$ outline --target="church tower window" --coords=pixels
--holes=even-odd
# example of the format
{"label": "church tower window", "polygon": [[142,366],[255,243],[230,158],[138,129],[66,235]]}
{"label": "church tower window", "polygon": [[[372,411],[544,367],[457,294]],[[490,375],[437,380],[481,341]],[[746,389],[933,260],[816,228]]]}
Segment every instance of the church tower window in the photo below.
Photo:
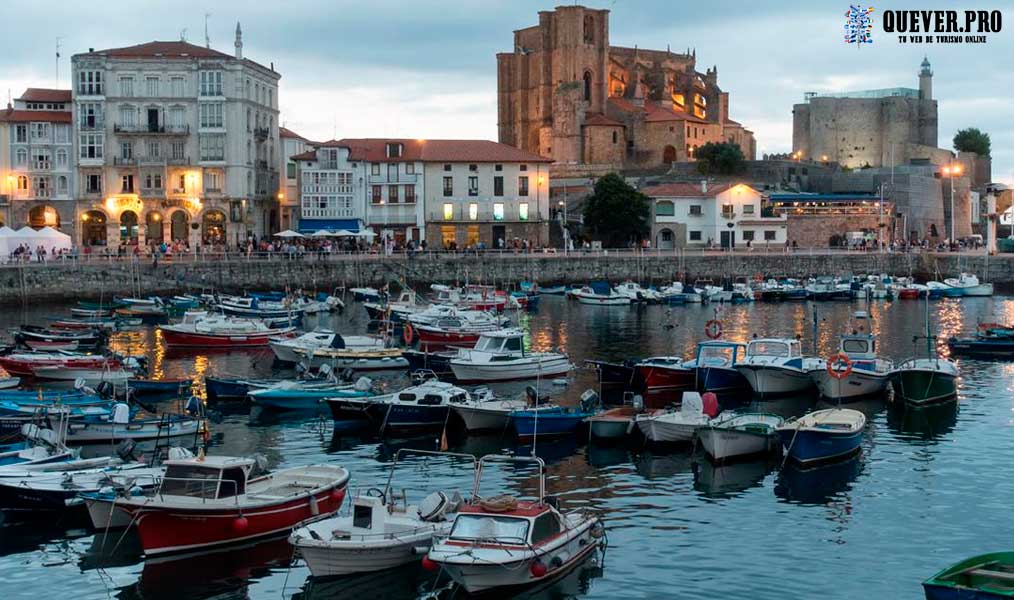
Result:
{"label": "church tower window", "polygon": [[592,79],[592,75],[590,71],[586,71],[583,78],[584,86],[584,99],[587,101],[591,101]]}
{"label": "church tower window", "polygon": [[590,15],[584,16],[584,30],[583,28],[584,43],[589,44],[594,44],[594,18]]}

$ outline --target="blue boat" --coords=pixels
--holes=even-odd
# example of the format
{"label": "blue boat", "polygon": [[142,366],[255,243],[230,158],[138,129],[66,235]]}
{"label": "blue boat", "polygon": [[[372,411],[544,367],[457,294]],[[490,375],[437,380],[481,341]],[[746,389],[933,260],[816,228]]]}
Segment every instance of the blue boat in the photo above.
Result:
{"label": "blue boat", "polygon": [[128,387],[133,390],[136,395],[162,395],[177,394],[184,395],[189,394],[192,384],[191,380],[183,379],[160,380],[140,379],[133,378],[128,380]]}
{"label": "blue boat", "polygon": [[19,401],[35,400],[52,401],[59,399],[63,401],[77,399],[85,396],[85,393],[77,390],[0,390],[0,400]]}
{"label": "blue boat", "polygon": [[265,386],[276,382],[271,380],[255,380],[236,378],[227,378],[205,377],[205,385],[208,401],[245,400],[252,386]]}
{"label": "blue boat", "polygon": [[518,436],[522,438],[573,434],[585,419],[596,414],[594,410],[590,411],[585,411],[578,408],[567,408],[557,407],[553,409],[543,409],[538,411],[526,410],[512,411],[510,417]]}
{"label": "blue boat", "polygon": [[542,295],[565,295],[568,288],[564,285],[558,286],[541,287],[538,292]]}
{"label": "blue boat", "polygon": [[866,419],[862,412],[850,409],[832,408],[813,412],[786,423],[777,430],[787,457],[800,464],[807,465],[843,458],[859,451]]}
{"label": "blue boat", "polygon": [[732,393],[751,390],[748,380],[734,367],[745,357],[746,345],[739,343],[713,340],[698,343],[695,359],[682,363],[685,368],[694,369],[695,373],[697,390],[702,393],[711,392],[718,394]]}
{"label": "blue boat", "polygon": [[268,291],[266,292],[249,292],[246,294],[248,297],[266,301],[279,302],[284,300],[286,296],[285,291]]}
{"label": "blue boat", "polygon": [[308,384],[300,386],[284,386],[250,390],[248,394],[253,403],[276,410],[310,410],[317,409],[322,401],[328,398],[365,398],[374,395],[369,389],[363,390],[355,389],[349,385],[332,385]]}

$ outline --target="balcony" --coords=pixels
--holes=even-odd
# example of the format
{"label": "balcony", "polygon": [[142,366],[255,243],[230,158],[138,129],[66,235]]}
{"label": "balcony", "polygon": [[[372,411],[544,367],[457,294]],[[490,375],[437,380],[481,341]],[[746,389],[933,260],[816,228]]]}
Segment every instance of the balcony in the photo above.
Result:
{"label": "balcony", "polygon": [[355,218],[354,210],[350,209],[326,208],[311,208],[303,207],[301,210],[301,218],[308,219],[334,219]]}
{"label": "balcony", "polygon": [[394,176],[394,178],[390,178],[388,174],[376,175],[371,175],[368,183],[381,185],[386,184],[412,184],[417,183],[418,174],[407,174],[399,173]]}
{"label": "balcony", "polygon": [[51,170],[52,165],[50,161],[32,161],[31,168],[32,171],[47,171]]}
{"label": "balcony", "polygon": [[138,163],[143,166],[165,166],[167,163],[167,159],[164,157],[142,157],[138,159]]}
{"label": "balcony", "polygon": [[254,136],[257,141],[262,141],[266,140],[270,133],[268,128],[259,127],[255,127],[253,132]]}
{"label": "balcony", "polygon": [[122,157],[113,157],[113,166],[132,167],[137,166],[137,159],[133,157],[126,158]]}
{"label": "balcony", "polygon": [[78,126],[79,130],[84,131],[99,131],[103,130],[105,125],[103,119],[96,119],[86,119],[79,121]]}
{"label": "balcony", "polygon": [[141,195],[147,198],[165,198],[165,188],[149,188],[141,187]]}
{"label": "balcony", "polygon": [[114,124],[114,133],[125,135],[188,135],[190,131],[189,125],[162,125],[140,124]]}
{"label": "balcony", "polygon": [[256,160],[255,165],[256,169],[261,170],[268,170],[269,168],[269,164],[267,160]]}
{"label": "balcony", "polygon": [[175,187],[171,189],[171,194],[176,195],[186,195],[186,188],[181,188]]}
{"label": "balcony", "polygon": [[518,206],[505,206],[503,214],[499,218],[491,208],[479,208],[474,219],[470,216],[469,207],[465,206],[455,206],[450,214],[451,218],[447,218],[443,210],[431,211],[428,215],[427,222],[437,224],[442,223],[530,223],[541,222],[545,219],[542,214],[536,211],[529,211],[527,218],[521,218]]}
{"label": "balcony", "polygon": [[174,157],[167,159],[167,164],[174,166],[187,166],[191,164],[189,155],[182,157]]}

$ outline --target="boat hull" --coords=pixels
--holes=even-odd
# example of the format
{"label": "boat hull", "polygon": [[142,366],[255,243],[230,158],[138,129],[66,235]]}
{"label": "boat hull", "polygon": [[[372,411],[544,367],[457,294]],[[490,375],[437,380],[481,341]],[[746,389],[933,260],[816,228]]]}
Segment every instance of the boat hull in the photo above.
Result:
{"label": "boat hull", "polygon": [[300,555],[306,563],[313,577],[331,577],[379,571],[404,565],[420,559],[415,549],[419,547],[428,548],[433,534],[428,532],[420,535],[400,535],[384,544],[372,545],[368,548],[339,548],[332,546],[313,546],[306,544],[295,544]]}
{"label": "boat hull", "polygon": [[286,333],[282,330],[278,330],[258,332],[253,332],[245,334],[207,334],[175,331],[167,328],[161,328],[162,336],[167,346],[179,348],[231,348],[260,347],[269,346],[270,338]]}
{"label": "boat hull", "polygon": [[504,410],[497,410],[466,406],[455,406],[454,410],[463,422],[466,431],[492,431],[496,430],[503,431],[511,424],[510,411]]}
{"label": "boat hull", "polygon": [[855,400],[882,395],[890,382],[890,377],[888,373],[867,371],[855,369],[846,377],[842,379],[835,379],[824,369],[820,369],[809,372],[821,396],[830,400],[845,401]]}
{"label": "boat hull", "polygon": [[841,432],[831,430],[821,431],[816,431],[808,429],[779,429],[778,434],[786,454],[788,458],[798,463],[806,465],[834,460],[850,455],[859,451],[863,433],[861,429],[857,431]]}
{"label": "boat hull", "polygon": [[157,420],[146,421],[139,423],[117,424],[106,422],[91,423],[85,422],[81,423],[75,422],[70,423],[67,435],[67,443],[103,443],[116,442],[127,439],[142,440],[159,439],[192,435],[196,435],[200,429],[200,421],[196,419],[175,419],[167,424]]}
{"label": "boat hull", "polygon": [[896,398],[900,399],[907,403],[917,405],[930,405],[950,401],[957,395],[956,379],[954,375],[928,369],[905,369],[894,372],[891,377],[891,382]]}
{"label": "boat hull", "polygon": [[458,382],[477,382],[519,380],[541,378],[566,374],[570,371],[571,365],[568,358],[562,356],[538,360],[507,360],[494,363],[476,363],[465,360],[457,359],[450,360],[450,366]]}
{"label": "boat hull", "polygon": [[736,368],[718,367],[698,367],[695,369],[696,375],[696,390],[702,393],[711,392],[718,394],[732,393],[751,389],[747,380]]}
{"label": "boat hull", "polygon": [[808,373],[804,370],[768,365],[758,365],[740,364],[735,367],[747,381],[755,396],[762,398],[775,397],[795,394],[806,391],[812,388],[814,384]]}
{"label": "boat hull", "polygon": [[625,438],[631,430],[632,426],[632,419],[629,418],[625,419],[616,418],[608,419],[600,419],[592,417],[588,421],[591,439],[608,440],[613,440]]}
{"label": "boat hull", "polygon": [[663,408],[668,405],[678,401],[684,391],[693,391],[696,387],[696,377],[693,370],[680,367],[674,367],[655,365],[638,365],[634,367],[633,379],[635,388],[640,389],[644,400],[644,407],[652,409]]}
{"label": "boat hull", "polygon": [[588,415],[583,413],[547,413],[543,412],[531,413],[526,411],[522,413],[515,413],[510,417],[518,437],[529,438],[537,436],[568,435],[573,434]]}
{"label": "boat hull", "polygon": [[690,443],[694,438],[696,432],[703,424],[692,423],[670,422],[651,418],[634,421],[647,440],[658,443]]}
{"label": "boat hull", "polygon": [[736,458],[770,453],[777,449],[779,445],[778,437],[773,434],[769,435],[763,433],[713,427],[704,427],[697,431],[698,438],[703,448],[710,457],[717,461],[723,461]]}

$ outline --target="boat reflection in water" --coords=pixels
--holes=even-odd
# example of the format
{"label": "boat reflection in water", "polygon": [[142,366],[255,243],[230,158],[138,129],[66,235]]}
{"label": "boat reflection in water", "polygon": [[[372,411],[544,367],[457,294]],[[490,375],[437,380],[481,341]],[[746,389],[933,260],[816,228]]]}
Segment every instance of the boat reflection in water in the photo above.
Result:
{"label": "boat reflection in water", "polygon": [[766,477],[777,464],[771,460],[757,460],[746,462],[739,461],[730,463],[716,464],[706,458],[702,458],[693,463],[694,483],[694,489],[707,497],[714,498],[727,498],[736,497],[748,489],[760,486]]}
{"label": "boat reflection in water", "polygon": [[88,549],[80,555],[78,566],[82,571],[131,566],[140,562],[143,549],[136,528],[130,528],[126,530],[99,531],[92,537],[92,541]]}
{"label": "boat reflection in water", "polygon": [[681,474],[689,474],[692,469],[692,456],[687,453],[677,453],[669,454],[646,451],[634,457],[634,462],[637,472],[647,479],[665,479]]}
{"label": "boat reflection in water", "polygon": [[831,501],[841,494],[850,490],[853,483],[863,469],[862,454],[857,454],[846,460],[813,468],[802,468],[790,462],[782,468],[776,481],[774,490],[777,497],[791,503],[824,505]]}
{"label": "boat reflection in water", "polygon": [[817,399],[816,395],[812,393],[803,394],[780,397],[776,399],[767,399],[763,400],[755,399],[749,404],[745,412],[755,412],[775,414],[786,419],[794,418],[804,414],[810,411]]}
{"label": "boat reflection in water", "polygon": [[338,577],[320,578],[309,577],[301,590],[293,595],[291,600],[335,600],[342,598],[357,600],[413,600],[425,596],[433,589],[435,575],[422,569],[420,561],[411,564],[387,570]]}
{"label": "boat reflection in water", "polygon": [[896,433],[899,439],[915,441],[935,441],[951,432],[956,424],[958,412],[958,401],[955,399],[945,403],[919,408],[915,408],[902,402],[897,402],[889,408],[887,415],[887,423],[892,432]]}
{"label": "boat reflection in water", "polygon": [[586,455],[588,463],[593,467],[600,468],[612,467],[619,465],[628,465],[631,461],[631,452],[625,445],[613,444],[602,445],[598,444],[589,444],[586,449]]}

